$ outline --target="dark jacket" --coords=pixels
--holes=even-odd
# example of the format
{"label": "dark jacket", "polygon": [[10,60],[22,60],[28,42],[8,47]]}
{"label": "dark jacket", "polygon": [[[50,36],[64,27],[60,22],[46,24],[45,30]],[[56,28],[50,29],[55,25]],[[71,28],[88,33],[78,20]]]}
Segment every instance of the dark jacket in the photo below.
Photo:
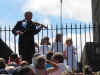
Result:
{"label": "dark jacket", "polygon": [[27,21],[26,28],[22,25],[24,25],[25,22],[26,24],[25,20],[21,20],[23,21],[18,21],[16,25],[15,26],[12,31],[15,36],[17,35],[16,32],[16,31],[20,30],[19,31],[25,32],[23,34],[19,35],[19,45],[18,43],[19,47],[19,56],[20,54],[23,58],[28,59],[26,58],[31,58],[32,56],[35,52],[34,39],[34,35],[38,33],[39,31],[40,33],[41,27],[39,26],[40,24],[32,21],[28,22]]}

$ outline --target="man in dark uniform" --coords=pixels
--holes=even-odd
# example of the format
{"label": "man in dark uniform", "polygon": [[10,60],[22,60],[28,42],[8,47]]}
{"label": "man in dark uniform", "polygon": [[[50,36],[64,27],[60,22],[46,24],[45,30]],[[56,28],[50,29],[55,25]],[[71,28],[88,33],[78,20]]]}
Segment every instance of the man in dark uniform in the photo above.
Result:
{"label": "man in dark uniform", "polygon": [[15,26],[12,31],[15,36],[18,35],[19,35],[19,55],[23,56],[22,57],[22,60],[26,60],[27,61],[31,64],[32,62],[32,56],[33,56],[35,52],[34,41],[34,35],[38,33],[38,31],[39,33],[42,27],[43,29],[43,25],[40,24],[32,21],[31,18],[32,20],[32,12],[28,11],[27,13],[26,11],[24,15],[25,19],[24,20],[18,21],[16,25]]}

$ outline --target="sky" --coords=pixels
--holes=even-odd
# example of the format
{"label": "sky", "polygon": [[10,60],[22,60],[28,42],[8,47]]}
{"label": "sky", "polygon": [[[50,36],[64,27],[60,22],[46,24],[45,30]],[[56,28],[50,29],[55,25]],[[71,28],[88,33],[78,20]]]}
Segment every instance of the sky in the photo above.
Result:
{"label": "sky", "polygon": [[[0,3],[0,26],[4,27],[5,25],[8,26],[10,25],[13,29],[13,27],[16,23],[18,21],[24,19],[24,12],[28,11],[32,11],[33,13],[33,19],[31,20],[36,21],[45,25],[47,25],[48,23],[49,26],[54,25],[60,25],[61,11],[61,0],[1,0]],[[76,24],[91,24],[92,22],[92,14],[91,10],[92,12],[91,5],[91,0],[62,0],[62,24],[71,24],[69,23]],[[86,33],[87,37],[89,37],[89,32]],[[79,39],[78,41],[79,46],[78,44],[79,47],[80,44]],[[87,42],[88,41],[91,39],[87,38]],[[14,48],[13,44],[11,43],[12,44],[12,48]],[[81,36],[78,34],[77,36],[80,38],[79,36]],[[83,37],[83,43],[85,39]],[[83,36],[85,35],[83,34],[81,35]],[[73,36],[75,36],[74,33]],[[73,39],[75,39],[74,37]],[[92,34],[91,35],[92,37]],[[11,38],[12,40],[12,37]]]}
{"label": "sky", "polygon": [[[12,24],[10,25],[17,23],[15,22],[24,18],[24,16],[23,15],[25,11],[32,11],[33,13],[33,20],[37,21],[44,24],[59,24],[60,20],[61,3],[60,0],[1,0],[0,3],[0,25],[3,24],[1,25],[8,24]],[[63,0],[62,5],[62,18],[63,24],[68,23],[89,23],[93,22],[91,20],[92,15],[91,8],[91,0]]]}

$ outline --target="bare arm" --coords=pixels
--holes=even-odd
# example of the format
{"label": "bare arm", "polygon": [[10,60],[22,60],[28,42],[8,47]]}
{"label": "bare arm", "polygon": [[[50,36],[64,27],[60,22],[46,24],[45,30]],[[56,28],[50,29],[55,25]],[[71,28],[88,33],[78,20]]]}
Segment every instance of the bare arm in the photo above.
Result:
{"label": "bare arm", "polygon": [[56,71],[58,68],[58,67],[57,63],[53,62],[54,61],[47,60],[48,63],[54,67],[48,69],[48,71],[47,69],[48,73]]}
{"label": "bare arm", "polygon": [[68,58],[67,57],[67,52],[68,51],[64,50],[63,55],[64,55],[64,59]]}

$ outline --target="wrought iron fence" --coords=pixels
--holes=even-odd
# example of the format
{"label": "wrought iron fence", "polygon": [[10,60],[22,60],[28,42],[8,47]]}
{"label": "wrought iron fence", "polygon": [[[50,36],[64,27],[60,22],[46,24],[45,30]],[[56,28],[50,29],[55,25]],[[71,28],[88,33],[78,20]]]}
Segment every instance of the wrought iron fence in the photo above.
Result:
{"label": "wrought iron fence", "polygon": [[[93,30],[95,27],[95,25],[89,24],[66,24],[60,27],[59,25],[47,25],[48,29],[42,29],[41,32],[40,32],[36,35],[35,36],[35,42],[39,45],[37,46],[41,46],[41,39],[47,36],[48,37],[49,37],[52,48],[54,46],[52,46],[55,40],[56,36],[56,34],[60,33],[61,35],[62,33],[62,38],[63,46],[67,38],[70,38],[68,37],[72,38],[73,44],[75,47],[77,51],[77,58],[79,62],[83,51],[84,46],[86,42],[93,42]],[[12,30],[13,26],[11,25],[7,25],[0,27],[0,37],[8,46],[12,50],[16,53],[18,53],[18,37],[20,36],[15,37],[12,33]],[[38,51],[39,53],[39,49],[38,47]],[[63,48],[62,51],[63,53]]]}
{"label": "wrought iron fence", "polygon": [[[41,39],[46,36],[50,38],[51,46],[52,44],[53,43],[56,36],[56,34],[61,33],[63,36],[63,43],[65,43],[65,41],[68,37],[72,38],[74,46],[75,46],[79,53],[79,56],[81,56],[84,45],[86,42],[92,42],[93,40],[93,31],[94,25],[90,24],[67,24],[63,25],[63,27],[58,26],[60,25],[47,25],[48,29],[42,29],[41,32],[36,35],[35,36],[35,43],[36,41],[38,45],[40,45]],[[0,38],[11,48],[14,52],[18,52],[18,36],[16,37],[12,34],[12,30],[13,26],[11,25],[7,25],[0,27]]]}

